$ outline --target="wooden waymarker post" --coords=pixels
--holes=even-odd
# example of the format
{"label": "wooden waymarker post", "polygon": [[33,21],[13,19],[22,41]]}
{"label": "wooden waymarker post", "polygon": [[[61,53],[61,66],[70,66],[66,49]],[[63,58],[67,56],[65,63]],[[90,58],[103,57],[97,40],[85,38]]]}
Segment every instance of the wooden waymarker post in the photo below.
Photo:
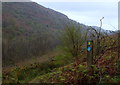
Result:
{"label": "wooden waymarker post", "polygon": [[89,40],[88,42],[87,40],[87,63],[89,70],[91,67],[92,64],[93,66],[93,40]]}

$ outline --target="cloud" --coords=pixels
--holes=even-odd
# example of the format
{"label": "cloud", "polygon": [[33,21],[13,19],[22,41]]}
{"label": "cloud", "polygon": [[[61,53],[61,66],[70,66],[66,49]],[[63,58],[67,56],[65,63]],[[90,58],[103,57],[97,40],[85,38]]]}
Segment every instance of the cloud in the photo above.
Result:
{"label": "cloud", "polygon": [[60,3],[56,2],[40,2],[38,3],[48,8],[50,8],[60,12],[66,15],[71,19],[76,20],[76,21],[87,25],[94,26],[92,25],[99,26],[100,22],[101,21],[99,21],[101,17],[105,17],[104,22],[103,28],[109,30],[109,29],[111,30],[115,30],[111,25],[115,26],[117,29],[118,24],[117,21],[118,23],[117,17],[118,19],[118,3],[116,2],[98,2],[100,3],[96,2],[58,2]]}

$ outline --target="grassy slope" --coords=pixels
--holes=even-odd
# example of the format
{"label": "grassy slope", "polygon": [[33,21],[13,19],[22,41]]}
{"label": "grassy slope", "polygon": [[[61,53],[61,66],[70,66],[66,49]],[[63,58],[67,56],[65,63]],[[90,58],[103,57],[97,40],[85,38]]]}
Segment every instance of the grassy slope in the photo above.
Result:
{"label": "grassy slope", "polygon": [[[120,72],[116,71],[116,64],[117,64],[116,62],[118,58],[118,48],[115,48],[107,50],[106,51],[103,56],[101,53],[102,56],[97,62],[94,66],[93,64],[93,75],[90,74],[92,73],[88,70],[87,69],[86,64],[86,60],[78,61],[78,60],[71,64],[55,69],[51,72],[48,73],[44,75],[39,76],[29,82],[30,83],[59,83],[65,82],[68,83],[86,83],[84,82],[89,83],[89,82],[100,83],[120,83]],[[108,39],[106,43],[107,43],[111,44],[109,43],[113,41],[116,39],[116,36],[110,36],[114,38],[111,40]],[[81,55],[82,57],[85,53]],[[117,44],[114,45],[117,46]],[[114,47],[113,45],[112,47]]]}
{"label": "grassy slope", "polygon": [[18,67],[29,66],[34,63],[42,63],[50,61],[50,59],[57,55],[58,54],[60,53],[57,52],[50,52],[42,56],[40,56],[33,58],[27,59],[23,61],[15,63],[15,65],[13,66],[9,66],[3,67],[3,70],[4,72],[9,71],[12,69],[16,68],[18,65]]}
{"label": "grassy slope", "polygon": [[[110,70],[107,74],[106,72],[109,70],[105,67],[107,66],[111,68],[115,68],[115,65],[114,66],[113,61],[115,64],[116,59],[115,57],[117,57],[117,52],[114,50],[110,51],[107,51],[103,57],[97,62],[100,62],[100,65],[99,63],[101,71],[100,72],[105,75],[102,76],[102,80],[100,81],[99,82],[100,77],[98,76],[100,76],[98,72],[99,71],[96,64],[96,66],[93,66],[93,75],[90,75],[90,71],[88,71],[86,66],[85,62],[83,62],[78,64],[72,63],[74,64],[67,65],[63,67],[58,68],[53,70],[53,72],[48,73],[44,75],[39,76],[34,79],[28,83],[60,83],[64,82],[69,83],[67,82],[72,83],[86,83],[84,82],[88,83],[90,82],[99,83],[97,82],[104,83],[102,82],[107,83],[120,83],[120,78],[117,76],[113,76],[114,75],[114,71],[112,76],[111,76],[109,72],[110,72]],[[108,62],[110,61],[112,62],[108,63],[103,64],[104,62]],[[104,59],[103,60],[103,61],[100,60]]]}

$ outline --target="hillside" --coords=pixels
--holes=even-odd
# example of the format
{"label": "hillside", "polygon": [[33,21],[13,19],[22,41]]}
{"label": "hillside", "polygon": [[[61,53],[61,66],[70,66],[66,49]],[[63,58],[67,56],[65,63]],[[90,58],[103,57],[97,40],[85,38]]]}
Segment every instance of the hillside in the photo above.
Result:
{"label": "hillside", "polygon": [[[65,15],[63,14],[48,8],[46,8],[36,3],[32,2],[19,2],[21,3],[15,2],[10,3],[8,2],[4,2],[2,5],[3,10],[2,15],[3,13],[3,42],[3,66],[10,65],[14,65],[14,63],[19,61],[27,59],[33,57],[40,56],[44,54],[48,51],[53,49],[59,42],[58,35],[59,37],[59,31],[72,24],[76,26],[77,27],[81,25],[84,28],[81,30],[85,30],[87,27],[84,25],[70,19]],[[37,44],[34,46],[33,42]],[[38,47],[40,48],[37,48]]]}
{"label": "hillside", "polygon": [[[23,30],[24,34],[25,34],[27,31],[29,35],[29,32],[33,31],[33,33],[35,32],[39,32],[39,30],[49,29],[53,30],[54,29],[62,29],[66,26],[72,23],[77,24],[75,25],[80,24],[76,22],[72,20],[71,20],[65,15],[61,13],[48,8],[46,8],[36,3],[32,2],[23,2],[19,3],[15,2],[17,3],[13,2],[15,3],[3,3],[3,25],[4,29],[10,25],[16,24],[18,32]],[[10,9],[12,10],[9,10]],[[42,29],[43,28],[45,29]]]}

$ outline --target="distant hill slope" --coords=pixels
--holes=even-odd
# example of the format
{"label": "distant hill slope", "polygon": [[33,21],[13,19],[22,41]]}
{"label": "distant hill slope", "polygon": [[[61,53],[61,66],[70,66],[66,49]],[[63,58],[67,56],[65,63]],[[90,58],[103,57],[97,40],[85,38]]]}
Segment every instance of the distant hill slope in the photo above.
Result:
{"label": "distant hill slope", "polygon": [[[115,34],[113,33],[117,33],[117,31],[108,30],[104,30],[102,27],[101,32],[105,33],[104,32],[110,35]],[[91,27],[95,29],[98,31],[100,30],[100,27],[94,26]]]}

